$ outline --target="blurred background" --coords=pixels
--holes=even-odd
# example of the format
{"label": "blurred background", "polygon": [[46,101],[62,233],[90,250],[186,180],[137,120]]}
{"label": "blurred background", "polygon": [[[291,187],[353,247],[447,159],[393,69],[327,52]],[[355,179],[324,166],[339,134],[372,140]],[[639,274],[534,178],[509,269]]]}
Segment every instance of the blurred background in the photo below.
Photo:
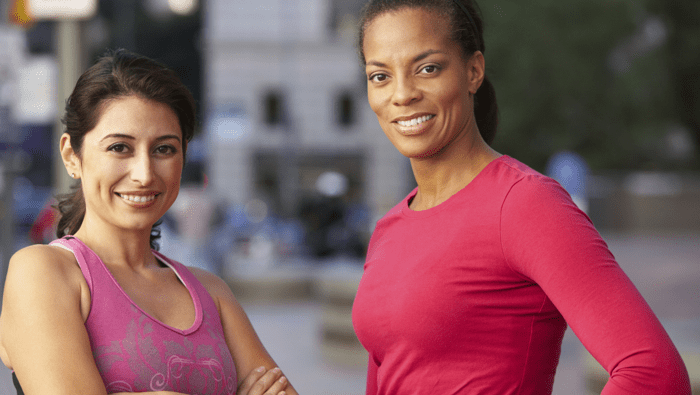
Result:
{"label": "blurred background", "polygon": [[[199,129],[189,149],[180,197],[163,219],[161,251],[177,260],[212,271],[225,278],[243,304],[267,348],[302,394],[363,394],[366,357],[352,330],[349,312],[362,269],[363,256],[375,222],[415,186],[408,161],[387,141],[366,101],[366,78],[357,56],[356,22],[364,0],[0,0],[0,281],[4,281],[7,262],[14,251],[33,243],[46,243],[55,237],[54,194],[67,192],[71,184],[57,153],[62,108],[79,75],[109,48],[125,48],[159,60],[176,70],[198,101]],[[501,125],[493,147],[558,180],[590,216],[623,267],[661,319],[683,355],[698,393],[700,384],[700,7],[698,0],[557,0],[480,0],[485,26],[487,73],[497,89]],[[554,394],[598,394],[605,377],[572,333],[566,332]],[[12,393],[9,371],[0,368],[0,392]]]}

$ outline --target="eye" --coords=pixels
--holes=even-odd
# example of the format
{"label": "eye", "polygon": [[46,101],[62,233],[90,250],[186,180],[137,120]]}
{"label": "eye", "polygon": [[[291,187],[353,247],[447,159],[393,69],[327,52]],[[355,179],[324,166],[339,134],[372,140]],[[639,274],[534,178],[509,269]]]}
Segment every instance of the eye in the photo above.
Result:
{"label": "eye", "polygon": [[128,148],[129,147],[125,144],[121,143],[117,143],[113,144],[108,147],[108,151],[112,151],[114,152],[121,153],[125,152]]}
{"label": "eye", "polygon": [[377,74],[373,74],[368,77],[368,80],[372,82],[379,83],[386,81],[386,79],[389,77],[385,74],[381,73],[375,73]]}
{"label": "eye", "polygon": [[441,68],[437,65],[427,65],[420,70],[420,73],[425,74],[433,74],[437,73],[440,69]]}
{"label": "eye", "polygon": [[155,151],[157,154],[166,155],[173,154],[177,152],[177,150],[174,146],[170,145],[161,145],[156,148]]}

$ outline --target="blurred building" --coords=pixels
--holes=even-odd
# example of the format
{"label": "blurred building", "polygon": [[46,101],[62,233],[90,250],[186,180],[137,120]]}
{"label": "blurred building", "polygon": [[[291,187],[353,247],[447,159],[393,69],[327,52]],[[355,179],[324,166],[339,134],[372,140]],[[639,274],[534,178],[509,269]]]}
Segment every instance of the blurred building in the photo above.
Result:
{"label": "blurred building", "polygon": [[347,202],[367,205],[375,216],[384,213],[410,189],[409,162],[395,150],[382,131],[366,100],[366,81],[355,44],[357,16],[363,1],[317,0],[259,0],[254,2],[222,0],[210,0],[205,3],[203,41],[205,107],[204,126],[208,166],[207,173],[209,186],[232,204],[244,204],[252,199],[259,199],[268,204],[273,212],[284,215],[293,214],[303,200],[315,194],[315,186],[319,176],[328,171],[342,173],[348,180]]}

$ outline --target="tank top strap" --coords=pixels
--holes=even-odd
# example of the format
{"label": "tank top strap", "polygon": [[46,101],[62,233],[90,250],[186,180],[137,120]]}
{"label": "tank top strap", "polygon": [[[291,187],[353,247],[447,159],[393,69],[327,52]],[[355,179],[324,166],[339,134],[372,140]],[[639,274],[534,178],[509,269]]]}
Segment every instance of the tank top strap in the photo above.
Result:
{"label": "tank top strap", "polygon": [[50,242],[49,245],[54,245],[65,249],[73,253],[77,261],[83,275],[88,285],[91,295],[93,292],[93,280],[87,258],[91,256],[90,251],[85,245],[72,236],[68,235]]}
{"label": "tank top strap", "polygon": [[152,253],[162,262],[170,267],[185,286],[192,297],[195,310],[195,322],[190,330],[195,330],[200,327],[203,319],[203,312],[211,313],[210,306],[211,297],[209,296],[208,292],[201,283],[187,267],[180,263],[167,257],[156,250],[152,250]]}

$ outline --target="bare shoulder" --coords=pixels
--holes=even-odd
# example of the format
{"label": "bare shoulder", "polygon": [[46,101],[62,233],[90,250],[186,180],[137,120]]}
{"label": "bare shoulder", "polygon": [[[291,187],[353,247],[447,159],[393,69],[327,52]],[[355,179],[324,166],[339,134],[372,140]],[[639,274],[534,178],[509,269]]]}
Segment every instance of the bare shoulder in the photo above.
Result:
{"label": "bare shoulder", "polygon": [[66,297],[75,296],[79,297],[85,280],[72,252],[56,246],[40,245],[33,245],[17,251],[10,259],[5,284],[3,303],[3,311],[10,304],[18,304],[27,307],[26,303],[40,303],[41,295],[47,296],[43,302],[50,302],[61,296]]}
{"label": "bare shoulder", "polygon": [[187,266],[192,273],[202,284],[212,297],[218,304],[219,300],[230,300],[234,298],[233,294],[225,281],[218,276],[210,272],[200,268]]}
{"label": "bare shoulder", "polygon": [[5,349],[8,345],[8,341],[17,343],[26,332],[25,327],[35,325],[56,314],[61,314],[73,310],[80,312],[81,304],[81,285],[82,274],[71,252],[59,247],[43,245],[33,245],[17,251],[10,259],[4,289],[0,319],[0,341],[2,349],[0,356],[9,367],[8,359]]}
{"label": "bare shoulder", "polygon": [[44,275],[57,280],[64,280],[68,277],[74,277],[80,274],[80,269],[76,262],[74,255],[69,251],[59,247],[46,245],[33,245],[24,248],[16,252],[10,259],[8,270],[8,277],[6,281],[12,281],[16,277],[20,277],[25,281],[29,279],[24,277],[27,276]]}

